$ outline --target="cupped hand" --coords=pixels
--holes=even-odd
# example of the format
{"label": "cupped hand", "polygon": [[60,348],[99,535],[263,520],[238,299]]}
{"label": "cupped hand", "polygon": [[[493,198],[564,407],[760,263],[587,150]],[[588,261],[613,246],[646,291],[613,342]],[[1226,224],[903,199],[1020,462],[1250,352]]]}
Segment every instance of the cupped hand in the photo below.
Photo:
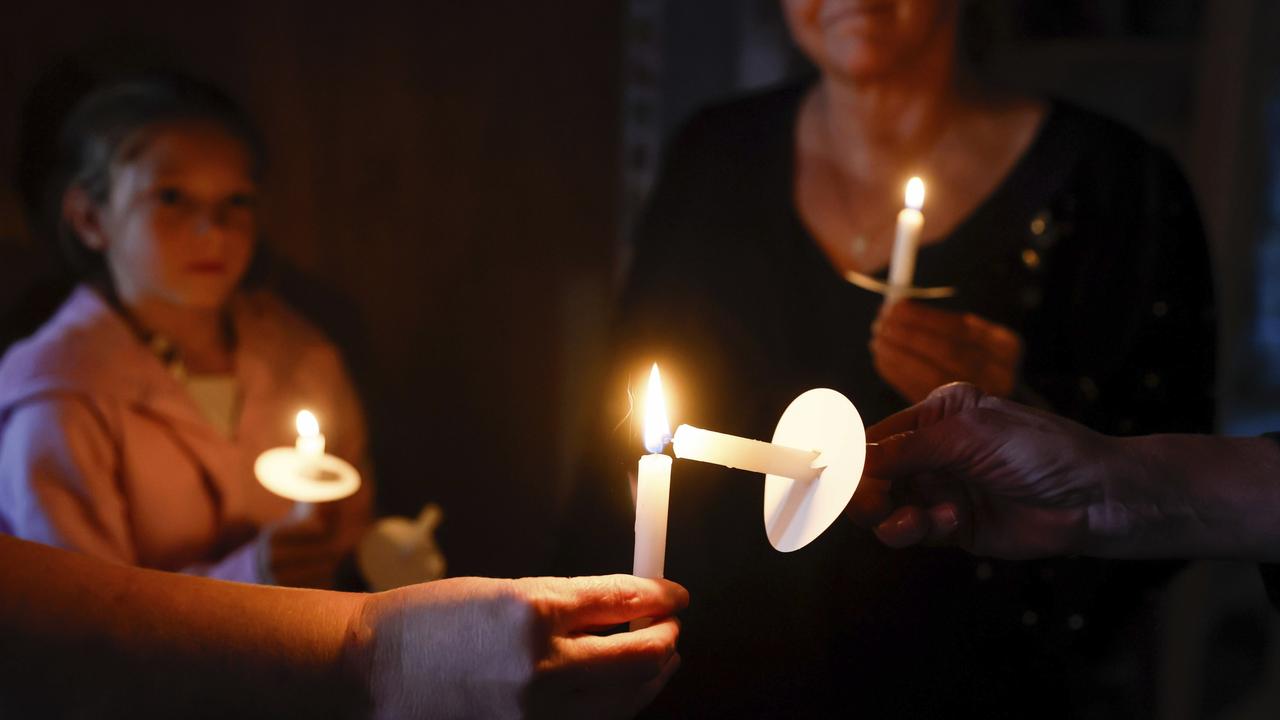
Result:
{"label": "cupped hand", "polygon": [[[376,716],[390,718],[626,718],[634,716],[656,696],[680,664],[676,646],[680,625],[673,615],[688,604],[688,592],[670,581],[618,576],[505,580],[478,578],[448,579],[369,596],[352,632],[359,650],[355,655],[369,667]],[[605,636],[593,632],[643,618],[654,618],[656,622],[643,629]]]}
{"label": "cupped hand", "polygon": [[324,503],[313,506],[308,514],[302,517],[290,517],[268,528],[268,561],[274,582],[284,586],[329,589],[334,587],[339,566],[352,551],[364,530],[364,525],[350,521],[344,508],[340,503]]}
{"label": "cupped hand", "polygon": [[1023,350],[1022,339],[1010,329],[970,313],[954,313],[911,301],[902,300],[884,305],[872,329],[871,350],[877,371],[885,381],[910,402],[920,402],[935,388],[950,382],[960,381],[972,383],[991,395],[1008,398],[1015,388]]}
{"label": "cupped hand", "polygon": [[874,528],[878,537],[889,546],[902,547],[924,542],[954,544],[977,554],[1017,559],[1087,552],[1093,532],[1121,532],[1104,526],[1124,521],[1120,513],[1106,511],[1107,478],[1124,473],[1129,462],[1112,439],[1063,418],[985,394],[976,386],[958,383],[936,389],[924,401],[867,429],[867,441],[880,443],[868,448],[865,476],[846,513],[858,523]]}

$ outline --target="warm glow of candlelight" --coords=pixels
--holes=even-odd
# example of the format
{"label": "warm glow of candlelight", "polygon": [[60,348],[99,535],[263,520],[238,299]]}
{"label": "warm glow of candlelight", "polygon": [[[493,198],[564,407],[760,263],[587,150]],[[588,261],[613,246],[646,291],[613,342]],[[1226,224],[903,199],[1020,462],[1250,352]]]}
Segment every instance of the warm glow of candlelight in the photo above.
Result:
{"label": "warm glow of candlelight", "polygon": [[295,424],[298,434],[295,444],[295,449],[305,457],[312,459],[322,457],[325,452],[326,441],[325,436],[321,434],[318,421],[314,414],[304,409],[297,414]]}
{"label": "warm glow of candlelight", "polygon": [[918,210],[922,210],[925,194],[925,187],[923,181],[918,177],[913,177],[907,182],[905,193],[905,206]]}
{"label": "warm glow of candlelight", "polygon": [[670,429],[658,366],[655,362],[652,366],[646,395],[644,415],[644,446],[652,453],[660,453],[670,436]]}
{"label": "warm glow of candlelight", "polygon": [[295,424],[298,434],[303,437],[313,437],[318,436],[320,432],[318,421],[313,413],[304,409],[297,414]]}

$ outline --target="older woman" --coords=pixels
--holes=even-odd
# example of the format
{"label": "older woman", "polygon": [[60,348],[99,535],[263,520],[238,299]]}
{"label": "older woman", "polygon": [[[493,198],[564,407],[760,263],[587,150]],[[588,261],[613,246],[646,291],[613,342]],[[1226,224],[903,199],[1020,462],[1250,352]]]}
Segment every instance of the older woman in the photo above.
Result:
{"label": "older woman", "polygon": [[[787,403],[808,387],[829,386],[847,394],[871,424],[949,380],[969,380],[991,393],[1031,400],[1105,432],[1210,431],[1213,422],[1214,318],[1207,249],[1191,193],[1170,158],[1124,127],[1065,103],[979,95],[957,80],[957,1],[785,0],[792,37],[820,70],[819,77],[701,112],[678,135],[636,238],[635,259],[622,301],[615,352],[619,378],[657,359],[678,393],[680,422],[766,439]],[[798,716],[841,710],[873,717],[934,717],[959,714],[1077,715],[1091,708],[1141,715],[1141,708],[1119,704],[1143,678],[1094,668],[1107,657],[1149,589],[1167,569],[1082,560],[1019,564],[971,558],[940,547],[891,552],[851,524],[838,524],[809,548],[785,556],[769,548],[760,521],[761,484],[734,471],[687,464],[672,485],[667,575],[687,584],[698,599],[686,616],[685,672],[659,704],[664,716]],[[953,285],[958,294],[946,302],[901,301],[887,310],[880,297],[844,281],[845,272],[883,273],[905,182],[912,174],[925,177],[930,193],[916,279],[923,285]],[[625,482],[587,486],[577,497],[578,510],[613,508],[623,529],[630,505]],[[625,565],[624,551],[605,557],[601,540],[595,562]],[[618,457],[635,459],[638,442]]]}

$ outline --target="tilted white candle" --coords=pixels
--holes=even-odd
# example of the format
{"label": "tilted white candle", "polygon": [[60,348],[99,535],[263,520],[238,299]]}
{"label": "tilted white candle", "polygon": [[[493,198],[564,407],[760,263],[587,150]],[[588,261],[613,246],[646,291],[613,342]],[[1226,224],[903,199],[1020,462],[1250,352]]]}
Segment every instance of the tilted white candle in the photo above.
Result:
{"label": "tilted white candle", "polygon": [[677,458],[694,460],[771,475],[787,477],[801,481],[809,481],[821,474],[821,469],[812,467],[820,453],[810,450],[802,450],[702,429],[687,425],[679,425],[673,439],[673,449]]}
{"label": "tilted white candle", "polygon": [[661,452],[670,433],[657,363],[652,366],[648,387],[644,420],[644,443],[651,454],[643,455],[639,463],[636,496],[635,542],[633,562],[633,574],[639,577],[660,578],[664,576],[665,551],[672,459]]}
{"label": "tilted white candle", "polygon": [[907,183],[905,195],[906,207],[898,213],[895,240],[890,264],[888,301],[892,302],[903,296],[902,289],[909,288],[913,285],[916,257],[924,221],[922,212],[925,190],[924,183],[918,177],[914,177]]}

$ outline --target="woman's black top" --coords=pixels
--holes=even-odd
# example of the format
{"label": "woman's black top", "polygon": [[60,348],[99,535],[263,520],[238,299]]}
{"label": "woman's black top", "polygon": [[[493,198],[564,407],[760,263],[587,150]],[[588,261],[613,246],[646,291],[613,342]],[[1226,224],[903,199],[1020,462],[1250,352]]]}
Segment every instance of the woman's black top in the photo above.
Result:
{"label": "woman's black top", "polygon": [[[1131,617],[1170,570],[1168,565],[1078,560],[1007,562],[972,557],[953,549],[890,550],[843,518],[810,546],[786,555],[771,549],[763,528],[761,476],[677,460],[671,487],[666,576],[690,588],[693,603],[683,616],[682,669],[650,711],[653,717],[968,717],[1150,714],[1140,703],[1154,669],[1125,666],[1134,659]],[[916,284],[957,286],[958,294],[936,306],[971,311],[1016,330],[1026,340],[1021,384],[1056,411],[1106,433],[1209,432],[1214,423],[1214,310],[1207,245],[1191,192],[1169,156],[1113,121],[1060,102],[1053,105],[1031,145],[993,193],[942,242],[920,249]],[[767,441],[784,407],[805,389],[830,386],[850,397],[868,426],[908,404],[875,373],[867,342],[882,298],[843,281],[801,222],[794,203],[796,116],[806,86],[791,86],[703,111],[678,134],[634,241],[634,258],[621,304],[613,355],[616,368],[640,369],[657,360],[672,387],[673,421]],[[617,572],[630,568],[632,509],[625,476],[643,451],[639,439],[627,438],[624,449],[594,463],[572,500],[563,571]],[[636,374],[632,390],[643,397],[643,374]],[[618,418],[601,418],[600,427],[612,429]]]}

